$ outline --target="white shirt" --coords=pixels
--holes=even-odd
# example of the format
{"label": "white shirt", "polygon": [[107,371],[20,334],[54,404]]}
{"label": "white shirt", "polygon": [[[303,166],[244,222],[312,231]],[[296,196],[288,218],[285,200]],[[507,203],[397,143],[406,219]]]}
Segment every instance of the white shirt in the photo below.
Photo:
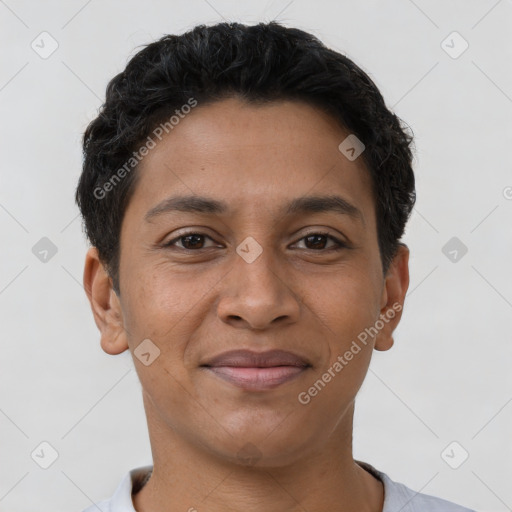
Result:
{"label": "white shirt", "polygon": [[[433,496],[416,492],[402,484],[392,480],[384,473],[376,469],[367,462],[355,461],[362,467],[384,483],[384,502],[382,512],[475,512],[475,511]],[[154,466],[144,466],[129,471],[124,477],[111,498],[100,502],[87,508],[82,512],[136,512],[132,500],[132,494],[140,491]]]}

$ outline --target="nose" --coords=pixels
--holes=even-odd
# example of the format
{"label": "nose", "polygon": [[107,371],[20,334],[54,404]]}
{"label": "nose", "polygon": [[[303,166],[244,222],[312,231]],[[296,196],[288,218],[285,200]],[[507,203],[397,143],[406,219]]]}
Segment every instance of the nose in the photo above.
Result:
{"label": "nose", "polygon": [[272,259],[269,249],[265,249],[256,260],[249,263],[237,254],[232,270],[225,277],[223,283],[224,287],[217,308],[217,314],[222,321],[236,327],[257,330],[264,330],[278,325],[284,325],[297,322],[300,314],[300,301],[293,289],[293,285]]}

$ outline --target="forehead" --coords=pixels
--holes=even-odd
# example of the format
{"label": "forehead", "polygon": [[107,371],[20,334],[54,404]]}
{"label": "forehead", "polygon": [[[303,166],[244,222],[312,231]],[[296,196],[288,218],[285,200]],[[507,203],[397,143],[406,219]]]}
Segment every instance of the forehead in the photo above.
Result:
{"label": "forehead", "polygon": [[349,134],[334,119],[317,108],[301,102],[284,101],[258,105],[250,104],[232,98],[205,105],[200,104],[186,116],[148,152],[137,168],[139,179],[126,213],[143,219],[169,197],[198,195],[216,199],[228,205],[226,212],[232,215],[247,213],[252,215],[258,210],[270,210],[280,213],[295,199],[306,196],[334,195],[345,199],[359,209],[367,223],[373,215],[373,202],[370,176],[361,157],[351,162],[339,151],[338,146]]}

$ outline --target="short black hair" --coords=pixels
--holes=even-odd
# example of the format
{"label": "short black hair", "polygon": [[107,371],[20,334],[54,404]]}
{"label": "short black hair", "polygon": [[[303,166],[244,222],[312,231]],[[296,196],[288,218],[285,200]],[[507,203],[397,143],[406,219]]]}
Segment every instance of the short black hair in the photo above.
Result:
{"label": "short black hair", "polygon": [[88,126],[83,137],[83,167],[75,197],[83,217],[85,232],[112,280],[114,290],[119,294],[120,233],[124,213],[138,178],[134,152],[156,127],[167,121],[171,115],[193,99],[199,106],[231,97],[239,97],[250,103],[290,100],[302,101],[325,111],[366,145],[362,157],[370,173],[377,221],[378,244],[384,275],[396,252],[416,199],[414,174],[412,167],[412,130],[387,108],[380,92],[368,75],[349,58],[327,47],[312,34],[274,22],[249,26],[238,23],[220,23],[212,26],[200,25],[180,35],[167,35],[145,46],[129,60],[125,69],[108,83],[105,101],[96,117]]}

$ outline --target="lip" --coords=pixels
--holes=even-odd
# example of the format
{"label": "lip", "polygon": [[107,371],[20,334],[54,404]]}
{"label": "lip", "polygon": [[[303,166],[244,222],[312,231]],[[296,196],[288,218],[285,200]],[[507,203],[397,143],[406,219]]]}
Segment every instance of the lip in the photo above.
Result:
{"label": "lip", "polygon": [[272,350],[260,353],[247,350],[234,350],[217,355],[200,366],[226,381],[246,390],[261,391],[274,388],[297,377],[312,366],[306,359],[291,352],[280,350]]}
{"label": "lip", "polygon": [[309,367],[287,366],[268,367],[264,368],[219,366],[215,367],[206,367],[204,368],[222,379],[248,391],[262,391],[272,389],[293,379],[305,371]]}
{"label": "lip", "polygon": [[221,366],[242,367],[265,368],[280,366],[293,366],[300,367],[311,366],[308,360],[291,352],[282,350],[271,350],[263,352],[257,352],[240,349],[224,352],[206,361],[200,366],[216,367]]}

